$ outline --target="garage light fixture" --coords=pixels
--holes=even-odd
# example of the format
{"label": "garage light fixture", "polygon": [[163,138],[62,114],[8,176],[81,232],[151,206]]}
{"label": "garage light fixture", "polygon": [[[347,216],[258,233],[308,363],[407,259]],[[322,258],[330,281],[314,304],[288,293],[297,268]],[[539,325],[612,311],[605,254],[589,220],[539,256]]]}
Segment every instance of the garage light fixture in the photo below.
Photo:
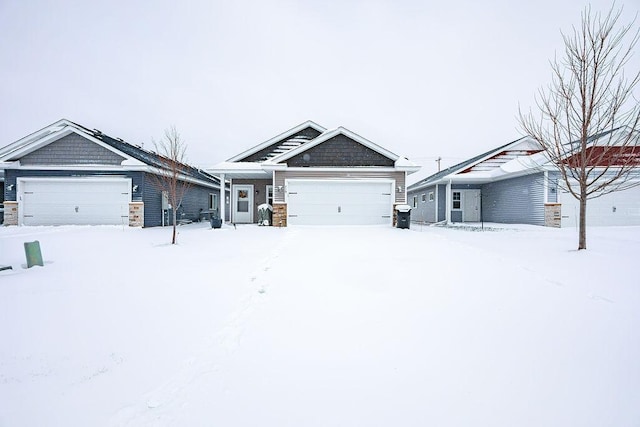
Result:
{"label": "garage light fixture", "polygon": [[134,193],[138,192],[139,186],[137,185],[133,185],[132,190]]}
{"label": "garage light fixture", "polygon": [[402,186],[398,186],[397,188],[397,192],[400,193],[402,192]]}
{"label": "garage light fixture", "polygon": [[15,186],[14,184],[11,184],[7,186],[7,190],[10,191],[12,191],[13,190]]}

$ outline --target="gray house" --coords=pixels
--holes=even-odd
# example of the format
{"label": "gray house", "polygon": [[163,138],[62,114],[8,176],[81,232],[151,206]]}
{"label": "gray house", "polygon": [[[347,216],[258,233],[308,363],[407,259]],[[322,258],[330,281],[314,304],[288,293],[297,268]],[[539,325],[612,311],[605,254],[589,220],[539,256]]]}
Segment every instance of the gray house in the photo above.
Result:
{"label": "gray house", "polygon": [[231,220],[235,223],[257,223],[258,206],[267,203],[273,207],[273,226],[335,224],[392,224],[394,220],[394,205],[406,203],[406,176],[420,169],[416,165],[343,127],[329,130],[311,121],[307,121],[243,152],[211,168],[208,172],[218,176],[220,181],[231,180]]}
{"label": "gray house", "polygon": [[[408,203],[412,206],[411,221],[427,223],[487,222],[527,224],[558,227],[577,226],[579,209],[578,201],[565,189],[557,168],[549,162],[540,145],[530,137],[524,137],[477,156],[411,184],[408,189]],[[640,225],[640,185],[623,191],[609,194],[590,200],[587,209],[587,224],[595,226],[620,225]],[[597,147],[598,139],[604,135],[592,139],[593,147]],[[625,132],[622,128],[610,132]],[[632,179],[640,183],[637,176]],[[606,136],[615,138],[614,134]]]}
{"label": "gray house", "polygon": [[[0,169],[4,169],[4,225],[121,224],[136,226],[159,226],[170,222],[170,209],[156,178],[167,166],[167,159],[117,138],[112,138],[95,129],[91,130],[70,121],[63,119],[0,149]],[[177,211],[178,219],[196,221],[212,211],[219,211],[220,181],[206,172],[187,165],[180,165],[180,179],[191,184]]]}

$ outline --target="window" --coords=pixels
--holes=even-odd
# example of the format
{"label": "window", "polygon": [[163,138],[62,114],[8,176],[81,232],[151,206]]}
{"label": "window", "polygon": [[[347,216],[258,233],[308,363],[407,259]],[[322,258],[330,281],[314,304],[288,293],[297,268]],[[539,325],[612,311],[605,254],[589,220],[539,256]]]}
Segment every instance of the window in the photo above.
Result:
{"label": "window", "polygon": [[424,202],[426,201],[426,194],[422,194],[421,197],[421,201]]}
{"label": "window", "polygon": [[452,194],[452,200],[453,204],[452,205],[452,209],[460,210],[461,208],[461,192],[457,191],[454,191]]}
{"label": "window", "polygon": [[429,202],[433,202],[434,200],[434,192],[429,192],[429,197],[428,195],[429,199],[428,197]]}
{"label": "window", "polygon": [[209,193],[209,205],[208,209],[211,210],[217,210],[218,208],[218,194],[214,193]]}
{"label": "window", "polygon": [[271,185],[267,185],[266,188],[266,203],[272,206],[273,206],[273,186]]}
{"label": "window", "polygon": [[418,204],[418,196],[416,195],[414,196],[413,197],[413,208],[417,208]]}

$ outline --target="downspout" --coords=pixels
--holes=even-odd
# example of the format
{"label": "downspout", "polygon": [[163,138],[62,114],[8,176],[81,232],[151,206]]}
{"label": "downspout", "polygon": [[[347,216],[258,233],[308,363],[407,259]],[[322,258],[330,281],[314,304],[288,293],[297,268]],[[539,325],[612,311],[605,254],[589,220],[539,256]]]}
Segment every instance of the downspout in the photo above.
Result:
{"label": "downspout", "polygon": [[446,224],[450,224],[451,222],[451,215],[452,199],[451,201],[452,195],[451,191],[452,189],[452,183],[450,178],[449,180],[446,187],[446,207],[445,218]]}

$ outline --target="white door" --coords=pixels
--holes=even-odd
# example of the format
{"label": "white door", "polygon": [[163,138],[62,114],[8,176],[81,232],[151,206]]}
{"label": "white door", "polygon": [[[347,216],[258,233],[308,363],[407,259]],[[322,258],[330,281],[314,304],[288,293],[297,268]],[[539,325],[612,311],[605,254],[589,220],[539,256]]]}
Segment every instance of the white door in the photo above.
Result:
{"label": "white door", "polygon": [[[587,216],[586,220],[587,226],[613,226],[640,225],[640,185],[623,191],[611,193],[594,199],[587,200]],[[568,192],[561,190],[559,192],[561,207],[561,227],[577,227],[579,220],[579,202]]]}
{"label": "white door", "polygon": [[288,180],[286,184],[287,190],[287,208],[288,224],[293,225],[360,225],[391,224],[394,197],[392,181],[336,181]]}
{"label": "white door", "polygon": [[233,185],[233,223],[253,223],[253,185]]}
{"label": "white door", "polygon": [[25,225],[117,225],[129,223],[129,204],[131,200],[131,180],[126,178],[18,178],[18,192],[20,224]]}
{"label": "white door", "polygon": [[463,222],[480,222],[480,190],[462,190],[462,196]]}

